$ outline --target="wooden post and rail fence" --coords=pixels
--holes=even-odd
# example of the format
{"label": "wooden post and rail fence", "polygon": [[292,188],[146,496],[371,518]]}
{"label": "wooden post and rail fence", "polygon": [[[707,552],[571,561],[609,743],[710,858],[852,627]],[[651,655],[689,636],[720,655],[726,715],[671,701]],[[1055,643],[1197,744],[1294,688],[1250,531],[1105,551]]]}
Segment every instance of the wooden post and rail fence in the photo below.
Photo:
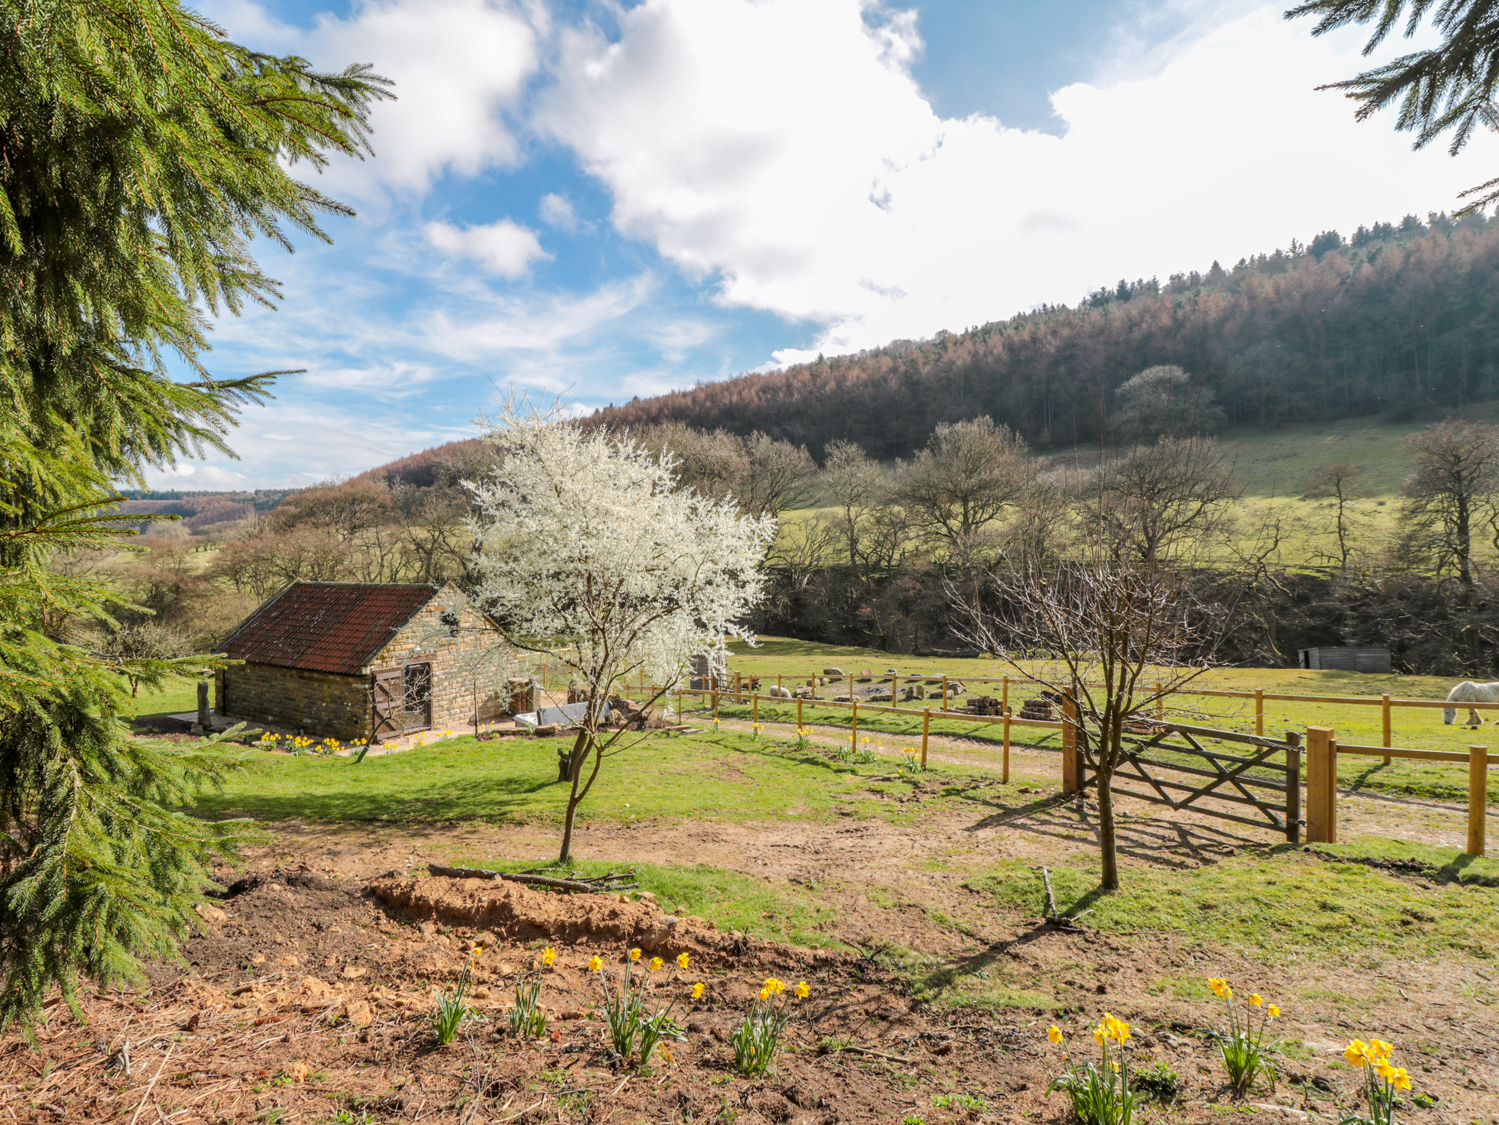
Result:
{"label": "wooden post and rail fence", "polygon": [[[1303,824],[1307,842],[1337,843],[1337,759],[1343,755],[1468,764],[1467,855],[1485,855],[1488,769],[1499,762],[1483,745],[1461,752],[1400,748],[1389,745],[1389,713],[1392,705],[1445,706],[1443,701],[1398,701],[1382,695],[1385,740],[1381,746],[1339,744],[1331,727],[1310,726],[1305,735],[1305,800],[1302,796],[1303,753],[1300,734],[1291,731],[1280,741],[1265,738],[1261,720],[1254,735],[1165,721],[1157,690],[1157,716],[1146,731],[1131,733],[1114,791],[1180,809],[1188,807],[1221,818],[1283,831],[1289,840],[1298,841]],[[1009,781],[1012,726],[1060,731],[1062,742],[1062,793],[1075,796],[1097,781],[1088,779],[1090,768],[1096,774],[1074,696],[1064,693],[1061,721],[1022,718],[1012,715],[1006,698],[1001,716],[896,706],[894,691],[891,704],[809,698],[765,697],[779,706],[796,705],[796,729],[804,729],[804,706],[850,710],[850,740],[857,742],[860,711],[922,718],[920,763],[926,769],[932,718],[1002,726],[1002,781]],[[760,723],[761,694],[739,682],[735,690],[677,689],[678,719],[682,718],[685,696],[709,697],[715,722],[724,696],[752,706],[752,722]],[[1263,819],[1208,809],[1193,803],[1205,799],[1252,807]],[[1204,747],[1203,740],[1246,744],[1246,755]],[[1159,750],[1198,761],[1203,768],[1146,756]],[[1335,697],[1282,697],[1253,692],[1261,715],[1263,699],[1346,700]],[[1118,780],[1133,783],[1143,780],[1152,792],[1119,789]],[[1192,784],[1171,780],[1167,774],[1190,776]],[[1256,793],[1267,790],[1280,794],[1273,801]],[[1166,743],[1168,736],[1186,741],[1186,746]]]}

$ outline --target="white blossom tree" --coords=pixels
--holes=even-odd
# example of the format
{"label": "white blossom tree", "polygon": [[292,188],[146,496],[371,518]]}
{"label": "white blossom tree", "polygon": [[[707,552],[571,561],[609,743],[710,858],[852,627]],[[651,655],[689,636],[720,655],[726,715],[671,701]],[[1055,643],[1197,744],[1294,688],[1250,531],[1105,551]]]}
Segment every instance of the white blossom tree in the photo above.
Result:
{"label": "white blossom tree", "polygon": [[624,736],[631,723],[604,726],[606,704],[617,687],[644,670],[657,690],[631,717],[641,717],[680,680],[690,654],[721,651],[729,637],[753,641],[741,621],[763,592],[762,562],[775,534],[775,519],[744,516],[731,500],[712,500],[679,485],[670,453],[655,454],[627,436],[585,429],[511,401],[495,421],[487,437],[498,446],[499,466],[490,477],[469,484],[475,498],[477,600],[513,648],[546,654],[569,668],[586,687],[589,703],[565,766],[569,785],[560,860],[569,859],[576,811],[597,779],[606,759],[627,748]]}

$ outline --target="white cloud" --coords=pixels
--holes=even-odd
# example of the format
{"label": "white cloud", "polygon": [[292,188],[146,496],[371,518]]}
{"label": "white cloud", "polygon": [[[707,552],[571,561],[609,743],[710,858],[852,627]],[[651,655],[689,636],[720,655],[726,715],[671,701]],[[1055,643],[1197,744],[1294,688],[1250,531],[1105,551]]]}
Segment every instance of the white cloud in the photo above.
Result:
{"label": "white cloud", "polygon": [[1043,302],[1074,301],[1099,284],[1234,260],[1326,229],[1451,207],[1459,190],[1488,176],[1499,149],[1492,137],[1479,138],[1464,159],[1450,160],[1440,148],[1414,154],[1387,116],[1356,124],[1347,100],[1312,88],[1363,68],[1361,29],[1313,40],[1309,21],[1284,22],[1280,6],[1189,5],[1206,21],[1172,43],[1174,53],[1100,85],[1077,84],[1056,92],[1052,102],[1067,126],[1061,137],[1007,128],[988,116],[946,121],[934,114],[906,67],[917,47],[915,24],[898,12],[871,31],[868,0],[649,0],[621,13],[618,42],[583,27],[562,33],[556,84],[542,100],[537,123],[571,148],[614,195],[613,220],[622,233],[647,240],[691,277],[716,281],[718,300],[821,324],[822,334],[809,350],[777,352],[782,362],[985,322]]}
{"label": "white cloud", "polygon": [[425,228],[427,239],[434,247],[451,256],[468,258],[478,263],[486,272],[513,279],[522,276],[533,261],[552,257],[542,248],[535,232],[504,218],[492,224],[462,227],[439,221],[428,223]]}
{"label": "white cloud", "polygon": [[375,160],[334,162],[323,176],[332,191],[365,194],[379,184],[419,194],[445,172],[468,178],[492,168],[514,165],[520,158],[519,141],[503,115],[515,107],[538,66],[537,39],[530,10],[523,14],[504,0],[356,0],[348,17],[320,14],[310,31],[277,22],[259,5],[242,0],[219,0],[205,4],[205,12],[226,26],[230,34],[264,49],[299,53],[325,69],[339,69],[351,62],[371,63],[376,72],[394,80],[396,100],[376,104],[371,114]]}
{"label": "white cloud", "polygon": [[[655,279],[646,273],[578,296],[528,297],[498,297],[460,313],[439,308],[425,327],[424,343],[432,352],[469,363],[518,351],[550,352],[578,340],[642,307],[655,287]],[[553,361],[553,371],[543,382],[548,386],[567,385]]]}
{"label": "white cloud", "polygon": [[579,227],[579,221],[572,203],[566,195],[555,193],[546,193],[539,202],[538,212],[541,221],[549,225],[568,232],[576,231]]}

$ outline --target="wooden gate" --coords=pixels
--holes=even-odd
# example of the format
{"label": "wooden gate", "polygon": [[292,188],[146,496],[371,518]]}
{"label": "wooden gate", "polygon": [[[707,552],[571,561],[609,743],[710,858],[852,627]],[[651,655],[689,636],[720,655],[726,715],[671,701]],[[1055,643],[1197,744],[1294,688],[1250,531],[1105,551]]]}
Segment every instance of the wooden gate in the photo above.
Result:
{"label": "wooden gate", "polygon": [[[1292,731],[1284,742],[1237,732],[1153,720],[1136,724],[1142,729],[1126,735],[1111,790],[1116,794],[1256,827],[1275,829],[1291,842],[1300,842],[1302,823],[1300,792],[1300,739]],[[1097,787],[1097,761],[1085,732],[1080,729],[1076,740],[1081,787]],[[1203,745],[1205,741],[1236,744],[1245,748],[1240,754]],[[1219,803],[1247,811],[1238,813],[1214,806]]]}
{"label": "wooden gate", "polygon": [[400,737],[404,732],[404,697],[403,670],[399,668],[374,671],[371,690],[373,726],[372,742],[378,742],[385,737]]}

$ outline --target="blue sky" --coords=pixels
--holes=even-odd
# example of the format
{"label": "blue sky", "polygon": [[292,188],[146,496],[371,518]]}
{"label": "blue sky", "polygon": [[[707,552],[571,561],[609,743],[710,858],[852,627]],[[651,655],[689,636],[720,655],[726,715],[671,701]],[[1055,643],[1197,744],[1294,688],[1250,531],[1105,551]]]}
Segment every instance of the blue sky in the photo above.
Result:
{"label": "blue sky", "polygon": [[292,256],[265,245],[262,260],[284,286],[281,308],[218,321],[211,366],[223,374],[295,367],[270,406],[248,410],[232,441],[242,460],[215,458],[153,473],[157,488],[282,487],[349,475],[409,452],[478,432],[474,422],[507,390],[569,397],[576,409],[1000,318],[1044,302],[1074,302],[1100,284],[1228,262],[1333,228],[1451,207],[1458,190],[1491,176],[1495,145],[1485,136],[1457,161],[1436,150],[1415,154],[1385,119],[1357,125],[1345,100],[1312,88],[1361,67],[1358,30],[1317,40],[1270,5],[1209,0],[943,0],[895,6],[863,0],[351,0],[325,4],[279,0],[211,0],[201,8],[242,42],[332,68],[365,61],[396,80],[399,101],[376,109],[373,161],[337,161],[319,185],[358,208],[358,218],[328,222],[331,246],[303,239]]}

